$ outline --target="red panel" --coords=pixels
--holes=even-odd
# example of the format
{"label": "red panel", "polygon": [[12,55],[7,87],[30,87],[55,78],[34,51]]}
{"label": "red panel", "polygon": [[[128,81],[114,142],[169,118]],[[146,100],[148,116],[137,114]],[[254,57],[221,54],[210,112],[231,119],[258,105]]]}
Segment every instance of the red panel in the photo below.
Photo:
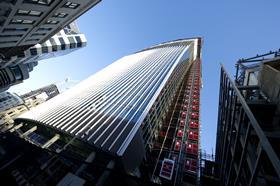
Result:
{"label": "red panel", "polygon": [[185,171],[187,171],[196,172],[197,168],[197,160],[188,158],[185,160]]}
{"label": "red panel", "polygon": [[191,140],[196,140],[197,142],[198,138],[198,132],[197,131],[189,130],[188,133],[188,139]]}
{"label": "red panel", "polygon": [[181,140],[176,140],[174,148],[175,151],[179,151],[181,146]]}
{"label": "red panel", "polygon": [[189,127],[192,128],[196,128],[196,130],[199,126],[199,123],[196,121],[190,121],[189,123]]}
{"label": "red panel", "polygon": [[182,118],[186,118],[187,112],[182,112],[181,116]]}
{"label": "red panel", "polygon": [[199,114],[197,112],[193,112],[192,114],[191,112],[191,118],[194,119],[199,119]]}
{"label": "red panel", "polygon": [[181,120],[180,121],[180,126],[184,127],[185,125],[185,120],[183,119]]}
{"label": "red panel", "polygon": [[197,155],[198,155],[198,145],[196,144],[190,143],[186,143],[186,152],[190,154]]}
{"label": "red panel", "polygon": [[199,91],[198,90],[194,90],[193,93],[195,94],[199,94]]}
{"label": "red panel", "polygon": [[194,99],[198,99],[199,97],[199,95],[195,94],[192,96]]}
{"label": "red panel", "polygon": [[183,130],[179,129],[177,133],[177,137],[182,137],[183,135]]}
{"label": "red panel", "polygon": [[197,100],[193,100],[192,104],[195,105],[199,105],[199,101]]}
{"label": "red panel", "polygon": [[199,105],[193,105],[192,108],[193,111],[199,111]]}

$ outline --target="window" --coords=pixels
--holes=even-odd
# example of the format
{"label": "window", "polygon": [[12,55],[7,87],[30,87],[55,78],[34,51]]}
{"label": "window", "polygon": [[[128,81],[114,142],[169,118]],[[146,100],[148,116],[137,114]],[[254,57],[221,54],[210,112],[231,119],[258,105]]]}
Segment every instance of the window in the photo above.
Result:
{"label": "window", "polygon": [[29,11],[27,10],[19,10],[18,9],[17,14],[24,15],[28,15],[29,13]]}
{"label": "window", "polygon": [[24,0],[23,3],[40,4],[38,5],[49,5],[55,0]]}
{"label": "window", "polygon": [[75,41],[73,37],[68,37],[68,38],[70,42],[70,48],[75,48],[76,46],[76,45]]}
{"label": "window", "polygon": [[45,36],[47,34],[45,33],[36,33],[32,34],[32,36]]}
{"label": "window", "polygon": [[12,38],[17,37],[22,37],[24,35],[20,34],[17,34],[13,35],[0,35],[0,38],[11,38],[14,37]]}
{"label": "window", "polygon": [[29,15],[35,16],[39,16],[43,13],[42,12],[31,10],[29,13]]}
{"label": "window", "polygon": [[30,42],[39,41],[41,39],[30,39],[26,40],[26,42]]}
{"label": "window", "polygon": [[47,43],[40,44],[42,45],[42,53],[48,53],[48,48],[46,44]]}
{"label": "window", "polygon": [[52,38],[48,39],[50,40],[52,47],[52,51],[57,51],[57,45],[54,39]]}
{"label": "window", "polygon": [[0,41],[0,44],[6,44],[17,43],[19,41]]}
{"label": "window", "polygon": [[59,40],[61,44],[61,50],[65,50],[65,43],[63,39],[64,38],[59,38]]}
{"label": "window", "polygon": [[63,13],[55,13],[53,16],[53,17],[64,18],[69,14]]}
{"label": "window", "polygon": [[58,22],[59,21],[49,20],[45,23],[48,24],[57,24]]}
{"label": "window", "polygon": [[14,24],[32,24],[35,22],[32,20],[26,20],[18,19],[14,19],[9,23]]}
{"label": "window", "polygon": [[28,30],[28,28],[6,28],[2,31],[5,32],[9,32],[20,31],[24,31],[24,32]]}
{"label": "window", "polygon": [[23,20],[22,23],[25,24],[33,24],[34,21],[30,20]]}
{"label": "window", "polygon": [[37,55],[37,48],[31,48],[30,51],[31,55]]}
{"label": "window", "polygon": [[77,47],[82,47],[82,42],[80,37],[79,36],[75,36],[77,43]]}
{"label": "window", "polygon": [[16,15],[31,16],[38,16],[39,17],[42,13],[43,12],[33,10],[29,11],[30,10],[21,10],[21,9],[17,11]]}
{"label": "window", "polygon": [[49,31],[53,28],[40,28],[36,31]]}
{"label": "window", "polygon": [[17,66],[12,67],[10,68],[12,71],[14,75],[16,80],[22,80],[23,78],[20,68]]}
{"label": "window", "polygon": [[76,9],[79,5],[80,4],[70,2],[68,1],[63,7],[67,8]]}
{"label": "window", "polygon": [[11,22],[11,23],[15,24],[19,23],[18,24],[22,23],[23,20],[17,19],[13,19]]}

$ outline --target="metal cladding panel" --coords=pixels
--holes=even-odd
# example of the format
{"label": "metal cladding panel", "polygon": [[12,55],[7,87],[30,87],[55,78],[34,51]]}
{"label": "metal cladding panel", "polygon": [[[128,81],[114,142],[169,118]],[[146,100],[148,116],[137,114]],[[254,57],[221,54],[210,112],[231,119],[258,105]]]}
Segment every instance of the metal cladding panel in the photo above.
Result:
{"label": "metal cladding panel", "polygon": [[[33,120],[68,134],[86,142],[104,151],[114,155],[121,156],[126,155],[131,142],[139,132],[139,129],[144,118],[175,68],[179,64],[193,58],[193,51],[197,39],[179,40],[176,46],[176,41],[169,43],[138,52],[128,56],[123,57],[99,72],[85,80],[73,88],[30,111],[17,118],[17,122]],[[140,142],[132,142],[136,144],[143,143],[142,139],[137,137]],[[143,145],[139,146],[139,148],[143,148]],[[139,151],[144,153],[144,150]]]}

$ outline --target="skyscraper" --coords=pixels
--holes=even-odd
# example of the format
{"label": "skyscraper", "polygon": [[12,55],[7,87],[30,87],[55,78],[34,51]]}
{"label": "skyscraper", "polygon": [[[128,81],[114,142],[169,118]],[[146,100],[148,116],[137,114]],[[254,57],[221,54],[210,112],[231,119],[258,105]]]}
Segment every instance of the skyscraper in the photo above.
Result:
{"label": "skyscraper", "polygon": [[[156,45],[127,56],[123,57],[99,72],[85,80],[73,88],[17,118],[16,123],[25,126],[17,129],[18,133],[29,134],[34,133],[42,135],[42,139],[60,135],[48,146],[57,153],[80,158],[92,163],[92,165],[98,164],[103,168],[91,170],[90,174],[95,175],[91,179],[95,184],[114,180],[125,183],[129,178],[122,179],[109,171],[117,170],[121,173],[155,183],[172,184],[179,185],[183,182],[190,182],[195,183],[197,178],[197,172],[199,140],[199,99],[201,83],[201,38],[193,38],[172,41]],[[45,145],[31,137],[27,139],[39,147]],[[83,171],[79,169],[76,174],[85,179]],[[20,135],[24,138],[28,135]]]}
{"label": "skyscraper", "polygon": [[61,30],[44,43],[39,44],[39,43],[32,47],[17,55],[13,56],[9,59],[8,59],[1,63],[0,68],[0,92],[6,90],[11,86],[21,83],[24,80],[29,78],[29,74],[38,63],[38,61],[58,56],[64,55],[86,46],[86,40],[85,35],[80,32],[75,21]]}

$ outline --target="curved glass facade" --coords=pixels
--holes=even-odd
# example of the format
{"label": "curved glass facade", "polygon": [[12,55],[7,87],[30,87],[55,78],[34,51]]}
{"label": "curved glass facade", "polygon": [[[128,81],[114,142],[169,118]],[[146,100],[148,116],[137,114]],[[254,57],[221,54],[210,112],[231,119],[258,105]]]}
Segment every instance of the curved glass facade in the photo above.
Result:
{"label": "curved glass facade", "polygon": [[144,136],[150,136],[145,133],[146,126],[143,126],[144,120],[149,113],[159,96],[164,95],[167,103],[172,100],[173,93],[180,82],[188,67],[195,57],[193,54],[196,46],[196,39],[187,39],[164,43],[141,51],[128,56],[123,57],[99,72],[85,80],[70,90],[37,107],[37,108],[22,115],[17,120],[17,122],[28,122],[32,121],[40,123],[77,138],[88,143],[101,150],[117,156],[123,156],[125,152],[140,131],[141,136],[140,143],[143,145],[136,148],[143,148],[146,144],[148,140]]}

